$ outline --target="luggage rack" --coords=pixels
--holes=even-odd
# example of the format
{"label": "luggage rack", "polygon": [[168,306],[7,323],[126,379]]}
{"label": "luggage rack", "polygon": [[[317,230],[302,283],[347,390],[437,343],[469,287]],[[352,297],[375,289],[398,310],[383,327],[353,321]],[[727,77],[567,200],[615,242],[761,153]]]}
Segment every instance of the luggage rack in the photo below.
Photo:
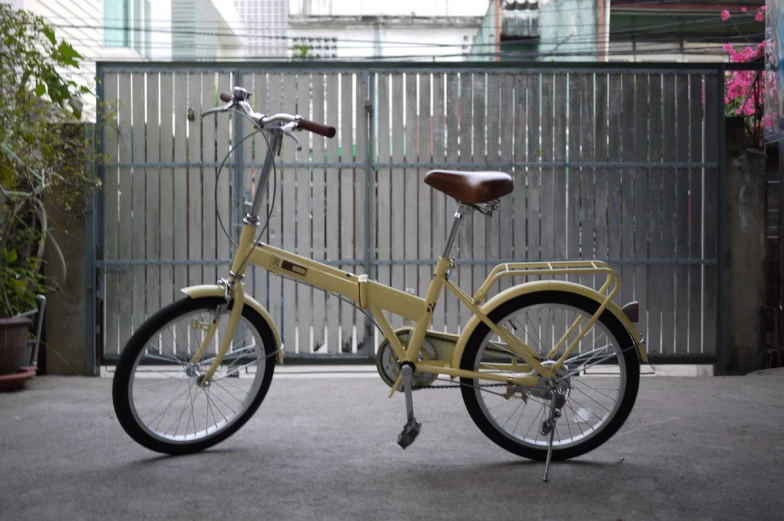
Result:
{"label": "luggage rack", "polygon": [[584,261],[562,261],[505,263],[497,265],[490,273],[484,282],[473,296],[474,302],[478,303],[483,301],[494,284],[504,277],[527,277],[542,276],[599,274],[607,276],[606,280],[597,292],[605,296],[605,304],[614,298],[619,289],[620,280],[617,274],[606,262],[595,260],[586,260]]}

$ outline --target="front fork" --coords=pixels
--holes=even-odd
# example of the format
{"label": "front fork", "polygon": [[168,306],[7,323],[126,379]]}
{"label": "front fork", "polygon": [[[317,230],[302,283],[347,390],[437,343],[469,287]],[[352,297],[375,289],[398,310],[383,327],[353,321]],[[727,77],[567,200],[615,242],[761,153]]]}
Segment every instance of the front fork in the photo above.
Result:
{"label": "front fork", "polygon": [[[244,305],[244,289],[242,283],[238,283],[233,276],[228,282],[224,281],[227,285],[227,297],[230,293],[233,304],[228,325],[218,351],[207,371],[199,378],[199,385],[203,386],[212,379],[216,370],[220,365],[234,337],[242,312]],[[197,364],[210,344],[213,340],[217,329],[220,315],[217,311],[213,315],[205,337],[199,348],[189,362],[193,365]]]}
{"label": "front fork", "polygon": [[[242,281],[250,250],[255,246],[254,241],[256,227],[246,224],[242,231],[239,243],[232,266],[229,279],[220,281],[226,288],[226,305],[233,301],[229,323],[216,356],[205,373],[199,379],[199,385],[203,386],[212,379],[216,370],[220,365],[232,341],[241,317],[245,299],[244,287]],[[218,327],[219,313],[215,312],[212,317],[207,333],[199,348],[189,361],[193,366],[200,360],[207,348],[213,340]]]}

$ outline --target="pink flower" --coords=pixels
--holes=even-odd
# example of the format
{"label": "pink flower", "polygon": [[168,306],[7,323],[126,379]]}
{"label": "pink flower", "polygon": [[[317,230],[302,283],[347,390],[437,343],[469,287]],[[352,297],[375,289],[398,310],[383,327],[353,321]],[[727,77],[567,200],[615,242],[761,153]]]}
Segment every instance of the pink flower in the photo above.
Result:
{"label": "pink flower", "polygon": [[721,13],[721,17],[723,21],[727,21],[730,17],[730,15],[729,11],[725,9]]}
{"label": "pink flower", "polygon": [[744,7],[740,10],[744,13],[748,12],[747,11],[747,8],[745,7]]}
{"label": "pink flower", "polygon": [[762,11],[758,12],[754,19],[759,22],[762,22],[764,18],[764,14]]}
{"label": "pink flower", "polygon": [[766,5],[765,7],[764,5],[760,7],[761,12],[762,11],[765,11],[766,9]]}
{"label": "pink flower", "polygon": [[721,48],[726,52],[731,52],[734,50],[732,45],[731,43],[727,43]]}

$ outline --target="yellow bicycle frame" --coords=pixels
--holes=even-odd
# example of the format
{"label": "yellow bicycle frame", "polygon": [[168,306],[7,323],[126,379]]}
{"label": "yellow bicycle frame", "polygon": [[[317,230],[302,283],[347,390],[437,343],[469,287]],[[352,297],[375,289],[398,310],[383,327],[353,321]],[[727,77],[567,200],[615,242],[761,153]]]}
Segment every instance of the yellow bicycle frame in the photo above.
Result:
{"label": "yellow bicycle frame", "polygon": [[[540,377],[552,378],[605,309],[611,309],[633,336],[643,362],[647,360],[641,337],[632,323],[612,300],[619,288],[618,276],[606,263],[595,261],[502,264],[494,268],[473,297],[469,296],[447,278],[452,262],[442,256],[436,265],[433,279],[424,299],[368,279],[367,275],[356,275],[266,244],[255,242],[256,227],[245,224],[232,265],[231,296],[234,301],[228,328],[216,357],[205,376],[211,378],[229,346],[247,298],[241,280],[248,264],[256,265],[279,275],[340,295],[353,302],[361,309],[370,310],[399,361],[416,362],[416,373],[431,373],[511,383],[515,385],[536,386]],[[599,310],[583,325],[581,316],[573,323],[550,354],[551,357],[572,333],[580,327],[580,331],[554,365],[542,366],[539,353],[505,328],[494,324],[488,317],[489,312],[506,300],[534,290],[564,290],[588,296],[600,303]],[[461,335],[452,360],[417,362],[435,308],[444,287],[454,293],[474,314]],[[469,335],[479,323],[484,323],[506,343],[507,348],[526,362],[526,366],[517,366],[535,372],[538,376],[509,377],[503,375],[459,369],[459,360]],[[608,278],[599,291],[567,281],[538,281],[516,286],[497,295],[484,306],[480,305],[490,288],[502,277],[513,276],[562,275],[567,274],[603,274]],[[413,321],[417,324],[407,346],[403,346],[382,311],[388,311]],[[201,286],[183,290],[193,297],[225,294],[225,288],[218,286]],[[213,339],[217,323],[210,324],[201,347],[192,357],[196,362]],[[256,301],[253,306],[274,327],[271,317]],[[274,328],[277,342],[280,336]]]}
{"label": "yellow bicycle frame", "polygon": [[[339,295],[372,314],[398,360],[414,364],[416,373],[441,374],[450,376],[504,382],[510,385],[537,386],[542,378],[552,378],[605,310],[610,310],[624,325],[638,349],[641,360],[647,362],[643,340],[632,322],[612,300],[619,290],[619,277],[606,263],[598,261],[511,263],[496,266],[472,298],[449,280],[452,256],[463,217],[477,209],[490,214],[494,211],[460,203],[443,254],[436,264],[433,278],[423,299],[371,280],[365,275],[356,275],[257,241],[255,235],[260,222],[257,218],[273,155],[280,148],[281,134],[276,132],[273,138],[250,213],[246,216],[233,261],[230,276],[224,285],[185,287],[184,292],[193,298],[208,296],[224,296],[233,302],[228,327],[215,358],[201,382],[211,379],[230,346],[244,306],[249,305],[265,319],[272,329],[280,350],[280,336],[270,316],[259,303],[245,295],[242,279],[248,264],[256,265],[278,275]],[[597,311],[583,324],[584,317],[578,317],[544,359],[550,361],[572,334],[579,331],[555,363],[543,364],[541,354],[503,327],[497,325],[487,317],[497,306],[508,300],[530,292],[552,290],[572,292],[591,298],[599,304]],[[418,360],[436,306],[444,288],[455,294],[474,314],[464,328],[456,344],[451,360]],[[508,367],[525,376],[513,376],[460,369],[460,360],[469,338],[480,322],[484,324],[504,342],[508,350],[521,358],[526,364],[511,363]],[[586,275],[604,275],[607,279],[598,291],[582,285],[556,280],[539,281],[521,284],[500,293],[482,305],[489,291],[500,278],[512,276]],[[384,310],[411,320],[416,323],[405,348],[385,317]],[[213,317],[201,346],[191,358],[191,363],[196,363],[213,340],[217,329],[217,319]],[[402,370],[393,387],[393,392],[402,384]],[[498,368],[504,364],[488,364],[486,368]]]}

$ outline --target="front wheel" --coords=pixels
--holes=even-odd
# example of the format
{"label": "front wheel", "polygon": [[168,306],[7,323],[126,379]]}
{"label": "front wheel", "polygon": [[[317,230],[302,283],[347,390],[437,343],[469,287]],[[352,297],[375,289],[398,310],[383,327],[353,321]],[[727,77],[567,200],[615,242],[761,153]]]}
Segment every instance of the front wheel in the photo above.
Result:
{"label": "front wheel", "polygon": [[[233,341],[212,379],[205,385],[200,385],[200,379],[213,362],[228,325],[230,310],[221,297],[186,298],[167,306],[148,319],[131,337],[120,357],[113,382],[113,404],[119,422],[130,437],[148,449],[169,454],[185,454],[201,451],[226,439],[246,423],[260,405],[268,390],[274,372],[276,344],[273,333],[266,321],[248,306],[244,307]],[[199,359],[192,360],[207,333],[207,329],[212,319],[218,320],[217,332]]]}
{"label": "front wheel", "polygon": [[[631,411],[638,391],[640,368],[632,338],[618,319],[606,309],[568,358],[557,374],[561,384],[565,384],[566,399],[556,423],[553,441],[552,460],[564,460],[585,454],[607,441],[622,425]],[[541,432],[543,422],[549,417],[550,399],[546,390],[535,388],[518,388],[511,397],[507,397],[505,385],[492,381],[461,378],[463,400],[472,419],[482,432],[496,444],[517,455],[536,460],[545,460],[549,438]],[[495,325],[505,328],[539,353],[543,365],[553,364],[565,351],[600,306],[597,302],[585,296],[561,291],[545,291],[519,296],[501,304],[488,315]],[[507,349],[485,324],[480,324],[469,339],[461,359],[461,369],[522,377],[520,366],[527,362]],[[557,352],[552,352],[573,323],[581,318],[580,326],[570,333]]]}

